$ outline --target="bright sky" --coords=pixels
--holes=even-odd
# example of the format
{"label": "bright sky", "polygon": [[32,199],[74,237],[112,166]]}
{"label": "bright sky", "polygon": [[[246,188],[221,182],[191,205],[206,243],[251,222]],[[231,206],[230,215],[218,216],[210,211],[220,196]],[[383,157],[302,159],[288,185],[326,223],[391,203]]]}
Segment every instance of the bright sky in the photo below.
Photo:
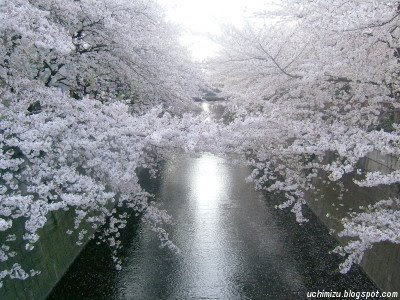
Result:
{"label": "bright sky", "polygon": [[195,60],[201,60],[214,55],[218,49],[218,45],[211,41],[208,35],[216,35],[220,33],[220,25],[226,23],[231,23],[238,26],[243,25],[246,14],[248,17],[255,10],[261,10],[271,4],[275,0],[181,0],[158,0],[167,10],[167,19],[182,26],[184,30],[182,38],[182,44],[186,46],[190,49]]}

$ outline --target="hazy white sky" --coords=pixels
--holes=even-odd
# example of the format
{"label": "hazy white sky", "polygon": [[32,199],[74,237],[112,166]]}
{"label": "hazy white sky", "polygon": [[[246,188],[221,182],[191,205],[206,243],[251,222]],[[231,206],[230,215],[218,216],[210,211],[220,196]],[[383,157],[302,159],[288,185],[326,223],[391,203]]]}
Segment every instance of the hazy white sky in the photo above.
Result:
{"label": "hazy white sky", "polygon": [[202,60],[215,54],[219,47],[209,39],[207,35],[214,35],[220,33],[220,25],[224,23],[232,23],[238,26],[244,23],[244,17],[251,14],[252,11],[264,8],[275,0],[196,0],[158,0],[167,10],[167,19],[181,25],[185,32],[182,38],[182,43],[190,49],[195,60]]}

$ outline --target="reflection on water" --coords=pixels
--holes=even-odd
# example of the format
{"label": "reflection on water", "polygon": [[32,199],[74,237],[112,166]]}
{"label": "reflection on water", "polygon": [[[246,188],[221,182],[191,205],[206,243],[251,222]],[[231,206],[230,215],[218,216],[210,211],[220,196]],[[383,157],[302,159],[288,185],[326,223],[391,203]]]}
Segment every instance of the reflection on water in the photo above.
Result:
{"label": "reflection on water", "polygon": [[193,167],[192,182],[191,184],[193,192],[193,197],[195,198],[200,210],[203,205],[210,209],[212,208],[218,210],[217,204],[219,196],[224,193],[225,182],[229,180],[229,173],[225,169],[222,159],[209,155],[203,155],[201,158],[197,159]]}
{"label": "reflection on water", "polygon": [[[180,256],[158,247],[159,242],[153,234],[139,223],[130,227],[130,235],[126,235],[123,271],[117,272],[110,266],[97,266],[93,259],[93,244],[89,244],[51,295],[50,299],[246,299],[305,299],[306,291],[327,290],[371,290],[376,288],[358,269],[343,277],[336,270],[339,259],[327,253],[336,245],[325,228],[310,214],[311,223],[301,229],[290,214],[275,210],[276,199],[257,192],[244,179],[249,172],[247,168],[229,165],[224,159],[205,154],[196,158],[181,156],[172,158],[165,164],[156,194],[163,206],[173,217],[176,224],[168,228],[172,239],[182,251]],[[86,274],[96,274],[95,280]]]}
{"label": "reflection on water", "polygon": [[226,255],[229,250],[220,245],[221,238],[219,230],[221,217],[220,202],[226,195],[225,183],[230,179],[222,160],[210,155],[204,155],[193,164],[193,170],[191,178],[191,197],[195,202],[193,209],[193,249],[188,249],[184,255],[186,254],[192,263],[191,268],[195,269],[196,273],[184,275],[192,282],[187,282],[187,286],[191,286],[192,294],[200,296],[205,286],[209,290],[213,291],[211,296],[218,296],[219,290],[223,288],[224,284],[224,270],[223,265],[230,265],[226,263]]}
{"label": "reflection on water", "polygon": [[202,102],[201,106],[203,111],[208,113],[210,112],[210,108],[209,103],[205,102]]}

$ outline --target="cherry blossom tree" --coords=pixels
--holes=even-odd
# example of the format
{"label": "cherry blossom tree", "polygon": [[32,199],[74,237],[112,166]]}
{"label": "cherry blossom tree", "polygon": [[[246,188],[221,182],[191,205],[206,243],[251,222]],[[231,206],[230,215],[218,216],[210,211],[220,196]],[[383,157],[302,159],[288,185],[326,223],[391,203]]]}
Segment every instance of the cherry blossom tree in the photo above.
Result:
{"label": "cherry blossom tree", "polygon": [[86,95],[105,101],[112,99],[124,100],[138,107],[164,103],[169,106],[179,104],[183,106],[188,105],[190,98],[197,94],[199,77],[190,61],[189,56],[178,43],[178,36],[174,27],[164,21],[162,12],[154,1],[129,1],[125,0],[115,1],[71,1],[43,0],[37,1],[20,0],[7,1],[1,9],[2,19],[6,20],[2,32],[3,38],[2,57],[4,57],[2,68],[6,81],[18,76],[44,82],[45,86],[54,86],[68,90],[72,97],[81,98]]}
{"label": "cherry blossom tree", "polygon": [[[242,28],[228,27],[220,38],[221,54],[209,63],[210,75],[231,101],[230,123],[226,129],[226,146],[228,151],[241,154],[254,169],[250,179],[255,181],[257,187],[271,191],[280,191],[287,197],[280,207],[291,207],[299,222],[305,221],[301,209],[305,203],[305,193],[315,189],[315,178],[325,176],[341,189],[344,175],[356,173],[359,160],[375,149],[384,155],[400,155],[400,131],[394,120],[400,109],[399,73],[400,45],[400,3],[396,1],[289,1],[282,1],[281,6],[273,11],[260,12]],[[397,223],[398,200],[394,199],[371,205],[370,212],[356,213],[344,220],[345,230],[339,235],[362,239],[336,251],[350,255],[341,268],[345,273],[354,262],[360,262],[363,253],[375,243],[383,241],[400,242],[400,232]],[[378,172],[363,172],[357,170],[362,179],[355,182],[361,186],[375,186],[399,183],[398,170],[385,174]],[[380,230],[385,223],[389,228]],[[391,216],[383,219],[382,215]]]}
{"label": "cherry blossom tree", "polygon": [[[183,122],[181,117],[173,115],[193,107],[191,99],[203,84],[200,74],[190,61],[187,52],[178,43],[178,31],[164,20],[162,12],[154,1],[117,1],[89,0],[75,1],[41,0],[37,1],[15,0],[5,2],[0,7],[0,54],[0,231],[1,235],[0,262],[15,261],[12,268],[0,271],[0,278],[23,279],[38,273],[34,270],[26,271],[18,262],[18,255],[12,245],[23,240],[27,251],[31,251],[40,237],[39,232],[47,222],[51,212],[72,211],[75,216],[74,226],[67,233],[78,232],[78,245],[89,235],[81,225],[85,223],[95,229],[107,224],[100,237],[113,248],[114,261],[119,269],[120,263],[116,255],[120,247],[119,230],[125,226],[126,218],[131,214],[139,215],[159,237],[162,245],[177,251],[162,226],[171,219],[164,211],[158,209],[147,192],[140,187],[137,171],[145,167],[153,173],[158,160],[177,145],[168,138],[177,130],[184,132],[188,122],[197,122],[196,117]],[[17,226],[23,226],[23,236],[15,236]],[[167,128],[171,128],[162,134],[166,144],[158,145],[163,141],[159,134]],[[181,135],[174,135],[177,142],[181,141]]]}

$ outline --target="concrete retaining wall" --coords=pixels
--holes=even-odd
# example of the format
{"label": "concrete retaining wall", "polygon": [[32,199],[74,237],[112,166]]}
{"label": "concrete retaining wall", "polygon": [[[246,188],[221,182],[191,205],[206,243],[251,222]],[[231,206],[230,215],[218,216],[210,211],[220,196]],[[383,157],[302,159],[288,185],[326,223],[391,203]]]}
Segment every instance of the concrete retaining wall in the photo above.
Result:
{"label": "concrete retaining wall", "polygon": [[[339,191],[333,189],[333,186],[324,185],[320,182],[315,184],[321,189],[318,193],[311,195],[307,195],[307,201],[309,206],[328,228],[333,229],[337,234],[342,228],[341,223],[338,221],[347,215],[348,209],[359,210],[359,206],[366,206],[389,197],[398,196],[398,187],[381,186],[380,188],[361,188],[357,186],[352,182],[350,175],[345,181],[345,188],[349,190],[344,195],[343,200],[338,200]],[[383,243],[373,247],[364,257],[361,266],[371,279],[384,291],[400,291],[400,245],[396,245],[389,243]],[[360,163],[360,168],[370,171],[379,171],[387,173],[400,168],[400,160],[392,156],[385,156],[375,151],[371,153],[364,159]],[[341,244],[345,243],[346,239],[338,237],[335,233],[335,235]]]}
{"label": "concrete retaining wall", "polygon": [[[67,235],[66,230],[73,228],[74,217],[72,212],[57,212],[51,214],[47,223],[43,229],[39,232],[40,237],[39,241],[35,244],[35,248],[30,252],[24,251],[24,242],[16,243],[13,248],[19,251],[15,260],[11,259],[3,264],[9,269],[16,261],[27,271],[33,269],[42,271],[40,275],[29,278],[25,280],[15,280],[5,279],[3,288],[0,289],[0,299],[14,300],[37,299],[45,299],[52,289],[63,275],[71,264],[79,254],[88,240],[84,240],[81,246],[76,245],[77,238],[77,234]],[[17,234],[22,232],[22,224],[17,224],[16,228],[13,233]],[[94,233],[94,229],[88,227],[84,227],[90,235]],[[1,240],[5,236],[0,236]]]}

